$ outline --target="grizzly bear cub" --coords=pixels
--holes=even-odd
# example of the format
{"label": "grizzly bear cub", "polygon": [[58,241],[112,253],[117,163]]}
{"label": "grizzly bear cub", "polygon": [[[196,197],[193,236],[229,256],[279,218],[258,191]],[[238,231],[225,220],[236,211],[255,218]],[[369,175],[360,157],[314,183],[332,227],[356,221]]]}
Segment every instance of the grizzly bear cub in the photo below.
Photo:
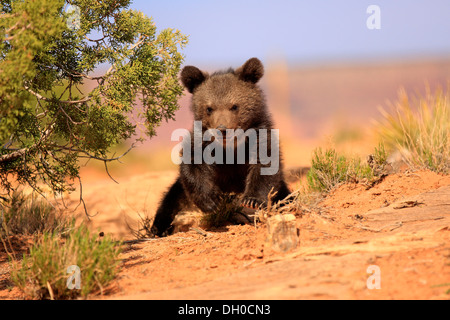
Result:
{"label": "grizzly bear cub", "polygon": [[[210,163],[195,161],[180,164],[178,178],[164,196],[156,213],[151,232],[158,236],[165,236],[171,233],[173,229],[171,224],[178,212],[192,204],[205,213],[213,213],[217,210],[224,193],[233,193],[239,195],[239,201],[242,206],[253,208],[265,206],[270,190],[277,192],[271,200],[275,202],[282,200],[288,196],[290,192],[283,178],[282,168],[277,141],[275,146],[272,134],[273,124],[270,113],[268,111],[263,93],[257,83],[263,75],[264,71],[262,63],[256,58],[251,58],[236,70],[230,69],[226,71],[217,72],[210,75],[193,66],[185,66],[181,73],[181,82],[192,95],[191,109],[193,112],[195,121],[201,121],[201,128],[202,134],[213,129],[227,135],[229,131],[238,130],[255,133],[255,138],[252,142],[249,136],[245,136],[241,143],[246,149],[250,149],[240,161],[219,161],[215,163]],[[262,170],[266,169],[270,165],[259,156],[254,157],[255,145],[264,145],[267,150],[266,154],[274,153],[277,157],[277,171],[269,174],[262,174]],[[230,139],[219,139],[223,149],[230,149]],[[209,141],[200,141],[201,152],[213,142]],[[190,142],[190,151],[194,154],[195,143]],[[224,150],[222,159],[226,159]],[[227,153],[226,160],[230,160]],[[232,146],[236,147],[233,140]],[[236,154],[232,160],[236,160]],[[264,130],[269,132],[264,134]]]}

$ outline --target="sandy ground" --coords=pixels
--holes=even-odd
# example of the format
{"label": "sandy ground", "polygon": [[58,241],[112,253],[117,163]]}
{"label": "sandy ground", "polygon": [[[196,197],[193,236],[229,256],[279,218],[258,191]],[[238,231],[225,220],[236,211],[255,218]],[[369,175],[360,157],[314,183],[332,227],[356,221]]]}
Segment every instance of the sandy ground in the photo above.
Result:
{"label": "sandy ground", "polygon": [[[387,176],[382,182],[367,190],[365,186],[348,184],[341,186],[316,205],[296,215],[296,223],[301,235],[298,248],[285,253],[274,252],[266,243],[267,231],[265,224],[230,226],[202,233],[192,229],[164,238],[124,245],[119,274],[103,295],[91,295],[91,299],[448,299],[450,295],[450,177],[426,171],[408,172]],[[90,213],[95,215],[89,223],[93,229],[111,234],[117,239],[133,239],[126,222],[132,227],[139,215],[153,215],[162,193],[176,177],[175,171],[139,174],[115,183],[101,173],[90,172],[90,178],[84,179],[83,192]],[[0,299],[24,298],[8,279],[9,265],[3,251],[0,257]],[[371,275],[366,271],[371,264],[379,267],[381,289],[368,289],[367,280]],[[11,238],[15,251],[22,252],[32,241],[28,239]],[[77,197],[74,193],[71,204],[76,204]],[[295,188],[299,183],[293,182],[290,187]],[[80,210],[80,217],[86,219]]]}

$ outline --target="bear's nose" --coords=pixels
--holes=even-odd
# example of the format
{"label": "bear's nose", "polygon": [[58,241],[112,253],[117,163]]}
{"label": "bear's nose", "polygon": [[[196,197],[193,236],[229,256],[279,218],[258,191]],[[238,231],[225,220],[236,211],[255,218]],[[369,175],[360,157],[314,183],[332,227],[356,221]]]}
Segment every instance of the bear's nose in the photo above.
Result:
{"label": "bear's nose", "polygon": [[223,135],[223,133],[226,133],[226,129],[228,129],[223,125],[219,125],[216,129],[221,131]]}

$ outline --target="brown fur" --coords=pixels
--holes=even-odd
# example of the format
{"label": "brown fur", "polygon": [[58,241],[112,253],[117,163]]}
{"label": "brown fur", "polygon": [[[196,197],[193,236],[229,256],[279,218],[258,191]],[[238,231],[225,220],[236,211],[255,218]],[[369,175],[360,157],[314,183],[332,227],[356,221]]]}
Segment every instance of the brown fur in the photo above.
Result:
{"label": "brown fur", "polygon": [[[214,212],[217,208],[222,194],[231,192],[239,194],[242,205],[253,207],[265,204],[268,195],[272,188],[277,192],[273,200],[278,201],[283,199],[290,193],[283,179],[281,158],[278,173],[271,175],[261,175],[261,167],[268,166],[261,163],[251,164],[247,156],[245,164],[181,164],[179,177],[166,194],[163,199],[157,211],[152,229],[155,235],[165,235],[171,232],[171,224],[175,216],[183,207],[194,204],[204,212]],[[181,81],[188,91],[193,94],[191,108],[195,120],[202,121],[203,131],[210,129],[218,129],[222,131],[229,129],[241,129],[245,131],[249,129],[272,129],[272,120],[267,108],[263,92],[257,84],[264,73],[263,64],[256,58],[251,58],[236,70],[231,69],[221,72],[217,72],[211,75],[192,66],[186,66],[181,73]],[[271,147],[269,133],[268,145],[270,153]],[[205,142],[203,148],[210,143]]]}

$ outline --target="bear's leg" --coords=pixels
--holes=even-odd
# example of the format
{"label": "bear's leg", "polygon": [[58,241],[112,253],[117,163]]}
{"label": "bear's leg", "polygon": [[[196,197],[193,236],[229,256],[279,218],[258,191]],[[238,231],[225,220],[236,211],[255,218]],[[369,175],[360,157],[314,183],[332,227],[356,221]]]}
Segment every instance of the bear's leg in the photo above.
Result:
{"label": "bear's leg", "polygon": [[222,198],[222,193],[214,181],[215,175],[214,166],[205,164],[182,164],[180,167],[180,176],[186,195],[190,201],[198,207],[203,213],[212,213],[216,211]]}
{"label": "bear's leg", "polygon": [[172,232],[172,228],[171,224],[174,218],[178,212],[182,209],[183,205],[187,201],[183,186],[179,177],[175,182],[170,188],[164,196],[160,204],[155,216],[151,229],[152,235],[162,236],[166,236]]}
{"label": "bear's leg", "polygon": [[261,175],[261,165],[254,165],[249,170],[246,180],[246,186],[241,203],[243,206],[255,209],[266,206],[268,199],[268,195],[271,190],[276,193],[271,200],[275,203],[280,201],[287,197],[290,193],[289,189],[284,181],[281,171],[280,171],[273,175]]}

